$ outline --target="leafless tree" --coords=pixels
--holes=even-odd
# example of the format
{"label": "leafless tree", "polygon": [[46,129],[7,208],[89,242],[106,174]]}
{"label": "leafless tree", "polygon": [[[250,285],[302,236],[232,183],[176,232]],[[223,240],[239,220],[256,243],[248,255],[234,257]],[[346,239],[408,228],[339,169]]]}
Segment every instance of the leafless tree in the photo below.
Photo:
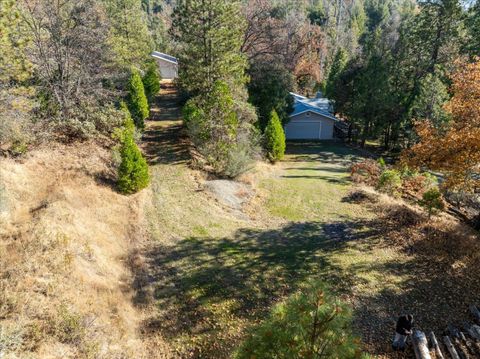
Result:
{"label": "leafless tree", "polygon": [[29,28],[33,38],[33,45],[30,51],[29,56],[36,69],[35,74],[43,89],[63,118],[69,118],[73,111],[77,110],[84,105],[97,103],[107,95],[103,82],[108,72],[109,59],[111,55],[107,41],[108,32],[104,12],[98,2],[91,0],[21,0],[24,8],[24,19]]}

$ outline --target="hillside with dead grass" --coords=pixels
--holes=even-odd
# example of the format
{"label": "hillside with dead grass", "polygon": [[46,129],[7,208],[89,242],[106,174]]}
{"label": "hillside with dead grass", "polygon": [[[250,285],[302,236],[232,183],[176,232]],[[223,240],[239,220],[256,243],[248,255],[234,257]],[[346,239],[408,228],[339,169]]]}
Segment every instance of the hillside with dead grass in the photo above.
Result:
{"label": "hillside with dead grass", "polygon": [[111,151],[91,142],[75,146],[56,145],[37,149],[20,159],[1,159],[0,174],[2,192],[0,226],[0,346],[8,358],[89,358],[150,357],[137,333],[137,323],[142,315],[132,305],[130,290],[131,277],[125,262],[130,251],[143,236],[141,207],[139,203],[143,194],[127,197],[118,194],[110,187],[112,171]]}
{"label": "hillside with dead grass", "polygon": [[178,109],[175,90],[165,88],[142,137],[142,148],[150,166],[151,186],[137,195],[123,196],[115,191],[115,163],[111,149],[90,142],[67,146],[58,144],[36,149],[20,158],[0,159],[0,349],[7,358],[229,358],[249,331],[264,320],[273,306],[293,294],[311,280],[325,283],[353,308],[354,328],[362,340],[364,350],[381,358],[410,358],[413,353],[398,354],[390,352],[390,342],[397,316],[405,312],[413,312],[419,329],[441,333],[449,323],[458,324],[468,319],[465,312],[480,291],[480,276],[476,269],[480,251],[479,234],[445,213],[431,218],[419,206],[351,183],[349,172],[350,164],[362,158],[356,151],[337,143],[290,144],[284,161],[273,166],[261,162],[235,182],[217,179],[192,167]]}

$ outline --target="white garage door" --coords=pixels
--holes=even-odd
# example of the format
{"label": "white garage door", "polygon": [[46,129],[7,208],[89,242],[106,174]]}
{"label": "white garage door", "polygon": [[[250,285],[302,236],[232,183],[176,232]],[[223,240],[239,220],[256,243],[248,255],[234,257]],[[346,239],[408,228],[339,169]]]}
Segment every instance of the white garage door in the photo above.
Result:
{"label": "white garage door", "polygon": [[285,130],[286,134],[286,138],[291,140],[298,139],[319,139],[320,135],[321,123],[319,122],[312,122],[292,121],[286,125]]}

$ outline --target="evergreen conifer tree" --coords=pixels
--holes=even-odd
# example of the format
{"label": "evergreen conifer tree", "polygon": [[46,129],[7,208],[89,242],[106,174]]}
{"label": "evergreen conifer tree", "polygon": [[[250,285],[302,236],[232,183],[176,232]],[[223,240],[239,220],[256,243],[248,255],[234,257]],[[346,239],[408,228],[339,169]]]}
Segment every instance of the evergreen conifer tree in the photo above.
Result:
{"label": "evergreen conifer tree", "polygon": [[124,127],[121,138],[121,147],[120,149],[121,163],[118,169],[118,187],[120,191],[125,194],[131,194],[139,191],[148,186],[150,179],[148,165],[140,150],[136,144],[134,138],[135,127],[130,114],[126,106],[122,103],[121,108],[126,116]]}
{"label": "evergreen conifer tree", "polygon": [[114,61],[121,67],[125,69],[134,66],[142,68],[153,49],[153,42],[150,35],[147,24],[147,17],[142,8],[141,1],[133,0],[103,0],[109,20],[109,41],[114,53]]}
{"label": "evergreen conifer tree", "polygon": [[128,95],[128,107],[137,128],[144,129],[144,120],[148,118],[149,114],[149,109],[147,97],[146,97],[143,83],[139,73],[137,70],[132,70],[132,71],[128,87],[129,94]]}
{"label": "evergreen conifer tree", "polygon": [[333,94],[335,83],[337,79],[346,66],[347,60],[347,54],[341,47],[337,52],[334,59],[330,69],[326,84],[326,89],[325,87],[327,97],[331,97]]}
{"label": "evergreen conifer tree", "polygon": [[149,102],[151,104],[155,97],[158,93],[160,89],[160,82],[161,78],[159,72],[158,65],[154,62],[150,62],[146,72],[143,78],[143,83],[145,91],[145,95],[146,95]]}
{"label": "evergreen conifer tree", "polygon": [[239,0],[211,0],[207,1],[201,0],[179,1],[172,16],[173,20],[172,31],[173,39],[181,44],[179,51],[179,60],[182,65],[179,69],[179,79],[181,87],[192,95],[196,95],[211,90],[217,80],[226,82],[236,97],[236,93],[243,90],[246,81],[245,70],[247,66],[246,56],[240,51],[246,27],[246,23],[241,12]]}
{"label": "evergreen conifer tree", "polygon": [[265,130],[265,142],[267,153],[268,158],[273,162],[283,159],[285,151],[286,146],[286,142],[285,135],[281,122],[275,110],[272,110],[268,124]]}

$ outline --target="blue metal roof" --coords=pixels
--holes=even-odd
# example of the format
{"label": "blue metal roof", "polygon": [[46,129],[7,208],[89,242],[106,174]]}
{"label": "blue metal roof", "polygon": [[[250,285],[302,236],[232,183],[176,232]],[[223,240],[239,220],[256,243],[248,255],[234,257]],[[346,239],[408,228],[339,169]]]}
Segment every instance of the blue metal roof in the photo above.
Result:
{"label": "blue metal roof", "polygon": [[307,111],[311,111],[320,115],[325,116],[334,120],[337,120],[333,114],[331,110],[331,105],[329,100],[321,95],[321,93],[318,93],[316,98],[311,99],[300,95],[299,94],[291,93],[294,99],[294,109],[290,116],[292,117],[300,114]]}
{"label": "blue metal roof", "polygon": [[171,63],[178,64],[178,59],[170,55],[156,51],[155,50],[152,54],[153,57],[164,60]]}

